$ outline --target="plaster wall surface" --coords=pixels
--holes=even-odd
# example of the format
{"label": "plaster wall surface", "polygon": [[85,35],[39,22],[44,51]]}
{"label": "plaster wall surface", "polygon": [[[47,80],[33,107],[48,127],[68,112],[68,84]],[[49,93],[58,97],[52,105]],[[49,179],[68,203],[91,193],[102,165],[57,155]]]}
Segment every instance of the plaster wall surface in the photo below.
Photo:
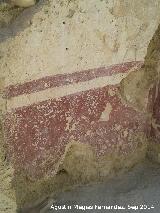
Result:
{"label": "plaster wall surface", "polygon": [[[160,6],[160,0],[126,1],[111,1],[98,1],[94,0],[84,1],[54,1],[41,2],[34,7],[25,10],[10,27],[9,36],[0,43],[0,68],[4,86],[2,98],[5,102],[5,106],[3,110],[3,117],[5,141],[7,145],[7,155],[14,166],[16,172],[24,170],[29,178],[33,180],[54,175],[61,171],[66,171],[70,177],[88,180],[110,175],[121,168],[128,168],[145,157],[147,140],[146,136],[150,129],[149,117],[146,112],[148,104],[148,87],[143,94],[143,104],[136,99],[139,90],[136,90],[137,80],[137,74],[141,80],[144,75],[143,64],[149,42],[158,26],[160,16],[159,12]],[[81,172],[82,167],[91,172]],[[86,161],[89,152],[90,160]],[[75,159],[77,168],[73,163]]]}
{"label": "plaster wall surface", "polygon": [[[27,28],[20,32],[14,37],[1,44],[1,68],[6,78],[6,86],[33,80],[43,77],[57,74],[77,72],[91,68],[96,68],[131,61],[143,61],[146,53],[148,44],[153,35],[158,25],[160,16],[159,14],[160,4],[159,0],[149,1],[145,0],[136,2],[136,0],[129,2],[125,0],[117,1],[98,1],[94,0],[84,1],[58,1],[47,1],[40,11],[31,16],[31,18],[27,17],[30,24]],[[12,28],[14,32],[17,25],[22,25],[22,20],[25,19],[26,13],[20,17]],[[34,8],[28,9],[28,14]]]}

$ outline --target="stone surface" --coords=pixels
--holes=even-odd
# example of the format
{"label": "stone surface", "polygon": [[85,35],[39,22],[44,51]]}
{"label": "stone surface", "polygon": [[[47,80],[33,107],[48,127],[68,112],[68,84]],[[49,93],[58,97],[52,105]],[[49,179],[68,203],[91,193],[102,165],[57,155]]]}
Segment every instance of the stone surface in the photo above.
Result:
{"label": "stone surface", "polygon": [[11,4],[14,4],[12,5],[17,6],[25,8],[35,5],[36,1],[37,0],[10,0]]}
{"label": "stone surface", "polygon": [[[5,28],[6,27],[15,20],[22,11],[22,9],[20,8],[16,8],[12,6],[14,5],[9,4],[8,1],[5,1],[1,0],[0,3],[0,28]],[[3,34],[2,32],[3,30],[1,29],[1,35]]]}
{"label": "stone surface", "polygon": [[160,105],[160,82],[159,84],[160,78],[160,26],[159,26],[153,36],[149,44],[146,57],[145,58],[144,64],[141,69],[137,72],[133,72],[129,74],[126,78],[121,81],[121,93],[127,102],[137,109],[142,111],[146,111],[148,115],[148,119],[150,117],[151,128],[147,135],[150,142],[148,149],[148,157],[154,161],[160,162]]}
{"label": "stone surface", "polygon": [[[160,6],[160,0],[145,0],[138,2],[134,0],[130,4],[127,0],[119,1],[98,1],[94,0],[84,1],[72,1],[42,1],[34,7],[24,11],[10,27],[3,29],[0,41],[0,68],[4,86],[1,97],[4,102],[4,107],[2,111],[3,118],[4,136],[7,147],[6,157],[12,164],[15,170],[15,186],[18,205],[22,205],[26,202],[41,196],[45,192],[53,190],[57,182],[57,188],[61,184],[54,180],[50,188],[44,185],[47,178],[58,177],[62,174],[71,180],[68,184],[73,185],[76,181],[87,182],[102,179],[129,168],[139,161],[145,158],[147,143],[146,135],[150,132],[152,111],[147,110],[150,104],[149,93],[155,81],[154,72],[149,71],[152,66],[152,60],[147,60],[148,55],[152,55],[152,47],[148,49],[148,53],[146,57],[147,47],[158,25],[160,16],[159,12]],[[22,185],[26,184],[25,193]],[[88,172],[82,172],[82,168]],[[36,181],[40,178],[41,183]],[[77,168],[73,162],[76,162]]]}
{"label": "stone surface", "polygon": [[[160,178],[159,180],[160,170],[159,165],[154,165],[149,162],[145,162],[138,165],[131,170],[126,174],[121,175],[111,180],[106,183],[96,184],[88,186],[79,187],[73,190],[61,193],[60,193],[53,199],[51,197],[33,205],[29,208],[24,209],[19,212],[26,213],[31,212],[35,213],[64,212],[69,212],[73,213],[80,212],[92,212],[96,213],[101,212],[125,212],[130,213],[135,212],[148,212],[155,213],[159,212],[160,204],[159,205],[160,187]],[[125,208],[121,210],[117,210],[118,206]],[[89,210],[87,207],[94,208]],[[71,207],[71,209],[66,209]]]}

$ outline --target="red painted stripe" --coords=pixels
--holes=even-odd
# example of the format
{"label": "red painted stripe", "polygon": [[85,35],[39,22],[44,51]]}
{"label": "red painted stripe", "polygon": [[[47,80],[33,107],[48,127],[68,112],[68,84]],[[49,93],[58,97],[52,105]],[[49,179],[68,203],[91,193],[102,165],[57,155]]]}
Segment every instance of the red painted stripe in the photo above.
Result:
{"label": "red painted stripe", "polygon": [[49,88],[58,87],[75,83],[88,81],[98,77],[110,76],[114,74],[121,73],[119,72],[124,73],[135,66],[141,67],[143,63],[144,62],[138,61],[134,61],[132,62],[128,62],[120,64],[110,66],[106,68],[104,67],[94,69],[84,70],[86,71],[77,72],[69,74],[60,74],[52,76],[48,76],[37,80],[35,80],[21,84],[12,85],[7,87],[4,92],[4,97],[7,98],[15,97],[24,94],[29,94],[35,92],[41,91]]}

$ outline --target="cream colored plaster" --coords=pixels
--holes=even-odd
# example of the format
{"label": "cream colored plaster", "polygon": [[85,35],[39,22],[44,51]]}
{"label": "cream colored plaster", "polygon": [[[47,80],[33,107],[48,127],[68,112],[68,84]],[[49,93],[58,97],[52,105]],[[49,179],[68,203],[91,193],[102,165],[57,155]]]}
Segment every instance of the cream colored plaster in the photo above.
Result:
{"label": "cream colored plaster", "polygon": [[134,0],[130,1],[126,0],[111,0],[105,1],[89,0],[61,1],[53,0],[46,4],[33,16],[30,27],[27,28],[18,33],[16,37],[11,38],[0,44],[0,48],[3,53],[3,57],[0,62],[0,68],[6,77],[6,85],[21,83],[49,75],[53,75],[63,73],[72,73],[76,71],[80,71],[85,69],[111,65],[128,61],[140,60],[144,60],[148,44],[154,32],[158,25],[160,17],[160,0],[144,0],[140,1]]}
{"label": "cream colored plaster", "polygon": [[110,115],[110,114],[112,111],[112,105],[109,103],[108,102],[105,109],[102,113],[100,119],[100,121],[109,121]]}

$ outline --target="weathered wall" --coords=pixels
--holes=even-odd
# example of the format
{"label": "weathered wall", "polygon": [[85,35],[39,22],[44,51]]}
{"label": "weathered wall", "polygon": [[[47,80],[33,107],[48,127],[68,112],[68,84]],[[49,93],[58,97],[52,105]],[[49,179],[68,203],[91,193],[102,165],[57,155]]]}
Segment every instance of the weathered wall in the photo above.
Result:
{"label": "weathered wall", "polygon": [[21,13],[23,9],[21,8],[14,7],[10,4],[5,2],[8,2],[6,1],[0,0],[0,26],[1,28],[5,27],[15,20],[17,16]]}
{"label": "weathered wall", "polygon": [[142,67],[139,72],[131,73],[124,79],[121,82],[121,93],[126,101],[133,106],[140,110],[146,111],[148,115],[151,119],[150,118],[151,128],[147,134],[149,141],[147,156],[153,161],[160,162],[160,150],[159,139],[160,141],[159,133],[160,127],[159,129],[160,112],[159,114],[160,106],[160,82],[159,84],[160,78],[160,26],[159,26],[150,42],[148,47],[147,54],[145,57],[144,65]]}
{"label": "weathered wall", "polygon": [[157,26],[159,19],[159,1],[149,1],[145,0],[140,2],[134,1],[128,4],[128,1],[111,1],[66,1],[52,1],[43,7],[42,10],[36,13],[30,22],[30,26],[22,32],[17,35],[15,39],[11,39],[11,42],[7,41],[7,51],[2,60],[7,61],[7,66],[3,64],[6,74],[6,86],[18,83],[22,83],[55,74],[71,73],[92,68],[96,68],[131,61],[143,61],[147,48],[149,42]]}
{"label": "weathered wall", "polygon": [[14,173],[13,169],[8,160],[6,157],[6,144],[4,140],[3,127],[3,116],[5,111],[6,101],[2,98],[4,87],[4,79],[2,78],[0,78],[0,212],[12,213],[16,211],[16,201],[15,192],[12,185],[13,171]]}
{"label": "weathered wall", "polygon": [[[84,182],[109,176],[121,169],[126,169],[145,157],[147,140],[146,135],[150,128],[150,116],[147,111],[148,104],[148,94],[151,83],[144,83],[136,89],[141,83],[140,79],[147,79],[149,75],[144,70],[143,62],[147,51],[147,47],[158,25],[160,16],[159,12],[160,6],[160,0],[150,1],[146,0],[140,1],[98,1],[94,0],[82,1],[48,1],[43,5],[38,5],[36,10],[33,8],[29,9],[11,26],[14,31],[14,37],[10,33],[9,38],[0,43],[1,52],[0,70],[4,71],[1,75],[5,80],[3,97],[6,102],[6,112],[4,121],[5,139],[7,146],[7,155],[15,169],[15,176],[23,172],[26,179],[32,182],[38,177],[43,178],[47,176],[51,177],[58,172],[67,174],[70,179],[77,180]],[[16,186],[18,201],[24,200],[29,197],[23,194],[17,179]],[[25,29],[26,17],[28,12],[26,29]],[[90,172],[83,172],[82,168]],[[21,25],[23,30],[19,30]]]}
{"label": "weathered wall", "polygon": [[148,76],[150,76],[151,81],[150,82],[152,85],[150,92],[150,105],[152,109],[151,132],[150,130],[150,142],[148,152],[148,157],[155,161],[160,163],[160,143],[159,145],[160,137],[160,25],[154,34],[153,39],[152,39],[148,48],[148,53],[145,59],[146,73],[148,73],[147,77]]}

